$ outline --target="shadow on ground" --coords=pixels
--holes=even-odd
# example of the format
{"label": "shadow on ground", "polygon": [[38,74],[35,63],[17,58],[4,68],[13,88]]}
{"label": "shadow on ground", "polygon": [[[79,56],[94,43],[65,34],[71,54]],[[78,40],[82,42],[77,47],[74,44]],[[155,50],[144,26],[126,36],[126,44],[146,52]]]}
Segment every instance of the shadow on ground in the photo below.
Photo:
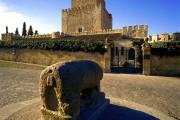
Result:
{"label": "shadow on ground", "polygon": [[147,114],[140,111],[138,111],[128,108],[115,105],[111,104],[104,112],[100,118],[97,120],[159,120],[159,119]]}
{"label": "shadow on ground", "polygon": [[[100,118],[97,120],[159,120],[159,119],[147,114],[140,111],[137,111],[129,108],[123,107],[116,105],[110,104],[105,110],[102,114]],[[32,105],[30,105],[17,112],[12,115],[7,119],[5,120],[38,120],[40,117],[40,103],[36,103]]]}

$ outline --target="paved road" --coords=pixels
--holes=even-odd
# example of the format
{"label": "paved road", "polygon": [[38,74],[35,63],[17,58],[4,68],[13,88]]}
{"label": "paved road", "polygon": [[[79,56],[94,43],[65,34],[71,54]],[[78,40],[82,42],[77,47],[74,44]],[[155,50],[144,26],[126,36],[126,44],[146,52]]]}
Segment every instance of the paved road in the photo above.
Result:
{"label": "paved road", "polygon": [[40,71],[36,70],[26,70],[22,69],[6,68],[0,68],[0,108],[1,108],[6,105],[14,103],[23,101],[30,100],[34,98],[39,97],[38,90],[39,79]]}
{"label": "paved road", "polygon": [[180,120],[180,78],[167,77],[151,76],[136,75],[116,74],[106,74],[103,81],[102,82],[102,88],[106,93],[108,96],[112,96],[118,98],[119,98],[141,104],[158,110],[163,112],[164,113],[177,119]]}
{"label": "paved road", "polygon": [[[161,111],[167,115],[171,116],[177,119],[178,120],[180,120],[180,101],[179,103],[180,97],[180,78],[166,77],[150,76],[150,77],[139,75],[112,74],[105,74],[101,85],[103,92],[104,90],[107,96],[111,96],[133,102],[148,106],[157,110]],[[6,106],[6,105],[24,101],[39,97],[38,90],[38,84],[40,72],[39,70],[28,70],[22,69],[4,68],[0,68],[0,103],[0,107]]]}

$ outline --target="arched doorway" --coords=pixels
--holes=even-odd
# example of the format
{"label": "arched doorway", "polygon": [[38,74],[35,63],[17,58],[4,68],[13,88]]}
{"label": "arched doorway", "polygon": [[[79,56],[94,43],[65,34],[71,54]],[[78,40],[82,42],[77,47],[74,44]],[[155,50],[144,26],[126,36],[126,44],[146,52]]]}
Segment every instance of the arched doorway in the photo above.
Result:
{"label": "arched doorway", "polygon": [[81,33],[79,32],[83,32],[82,28],[78,28],[78,32]]}
{"label": "arched doorway", "polygon": [[128,60],[135,60],[135,50],[132,48],[130,48],[128,52]]}
{"label": "arched doorway", "polygon": [[84,27],[83,26],[79,26],[77,30],[78,30],[79,34],[80,33],[84,31]]}
{"label": "arched doorway", "polygon": [[[132,43],[129,42],[130,43],[126,44],[127,42],[121,41],[117,41],[119,42],[115,42],[114,45],[111,50],[111,71],[115,73],[141,73],[141,71],[139,67],[138,69],[135,65],[136,61],[136,50],[132,47],[134,46],[127,45]],[[124,42],[125,44],[122,43]]]}

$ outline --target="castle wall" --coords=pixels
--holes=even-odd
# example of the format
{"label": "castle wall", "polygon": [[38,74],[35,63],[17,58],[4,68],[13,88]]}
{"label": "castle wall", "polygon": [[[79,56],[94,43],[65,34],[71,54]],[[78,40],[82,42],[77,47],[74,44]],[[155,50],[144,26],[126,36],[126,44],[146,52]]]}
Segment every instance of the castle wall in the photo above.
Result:
{"label": "castle wall", "polygon": [[134,26],[126,26],[122,28],[122,32],[124,32],[122,34],[131,38],[147,38],[148,36],[148,26],[146,25],[136,25]]}
{"label": "castle wall", "polygon": [[[130,26],[126,27],[128,26],[118,29],[104,29],[96,31],[91,31],[75,32],[71,32],[64,34],[58,33],[60,32],[55,32],[51,34],[40,35],[26,36],[18,36],[11,33],[6,34],[2,34],[2,39],[3,41],[7,41],[24,40],[50,40],[59,39],[63,38],[67,36],[78,36],[95,35],[102,35],[109,34],[111,35],[118,34],[122,36],[124,35],[131,38],[144,38],[148,37],[148,26],[144,25],[142,26],[145,26],[140,29],[140,26],[138,25],[134,25],[136,26]],[[101,23],[102,22],[98,23],[96,23],[100,25]],[[100,14],[99,17],[101,17]],[[106,22],[111,22],[109,21],[108,21]]]}
{"label": "castle wall", "polygon": [[146,75],[155,75],[172,76],[180,76],[180,56],[178,54],[176,55],[171,56],[167,55],[156,55],[152,53],[152,48],[151,50],[150,44],[146,43],[144,44],[143,45],[143,49],[142,47],[143,55],[143,74]]}
{"label": "castle wall", "polygon": [[151,55],[151,73],[154,75],[176,75],[180,76],[180,56],[165,56]]}
{"label": "castle wall", "polygon": [[7,34],[2,34],[2,40],[5,41],[10,41],[15,40],[19,37],[15,37],[14,38],[13,33],[5,33]]}
{"label": "castle wall", "polygon": [[51,65],[58,62],[65,62],[73,60],[90,60],[94,61],[100,65],[104,70],[105,72],[109,72],[110,68],[110,51],[108,51],[103,55],[99,53],[95,53],[77,52],[59,51],[40,50],[36,49],[16,49],[14,50],[10,48],[0,48],[0,60],[4,60],[11,61],[29,63],[43,65]]}
{"label": "castle wall", "polygon": [[97,25],[100,23],[98,23],[98,19],[100,19],[100,15],[98,11],[99,10],[94,7],[96,6],[89,6],[91,7],[86,7],[74,9],[64,10],[62,16],[63,14],[62,23],[62,32],[67,33],[74,32],[91,31],[95,30],[96,29],[100,29],[98,28],[102,26]]}
{"label": "castle wall", "polygon": [[104,9],[103,7],[102,9],[102,13],[101,17],[102,15],[101,21],[102,19],[102,29],[112,29],[112,15],[110,14],[105,10]]}
{"label": "castle wall", "polygon": [[12,33],[2,34],[2,40],[5,41],[11,41],[26,40],[49,40],[54,39],[58,37],[60,37],[60,33],[56,32],[55,32],[51,34],[39,35],[25,36],[15,35]]}

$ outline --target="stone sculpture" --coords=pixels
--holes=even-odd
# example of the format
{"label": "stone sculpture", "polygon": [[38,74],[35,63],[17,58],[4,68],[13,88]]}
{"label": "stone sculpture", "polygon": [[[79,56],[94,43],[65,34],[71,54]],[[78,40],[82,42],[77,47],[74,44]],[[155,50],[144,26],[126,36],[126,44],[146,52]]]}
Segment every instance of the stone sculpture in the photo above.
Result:
{"label": "stone sculpture", "polygon": [[83,60],[81,61],[67,62],[63,64],[58,63],[48,67],[44,70],[42,72],[40,78],[40,93],[42,105],[41,112],[41,119],[44,120],[79,120],[80,118],[80,110],[81,110],[95,106],[96,106],[106,99],[104,93],[100,92],[100,80],[101,80],[103,76],[103,72],[100,66],[92,61]]}

